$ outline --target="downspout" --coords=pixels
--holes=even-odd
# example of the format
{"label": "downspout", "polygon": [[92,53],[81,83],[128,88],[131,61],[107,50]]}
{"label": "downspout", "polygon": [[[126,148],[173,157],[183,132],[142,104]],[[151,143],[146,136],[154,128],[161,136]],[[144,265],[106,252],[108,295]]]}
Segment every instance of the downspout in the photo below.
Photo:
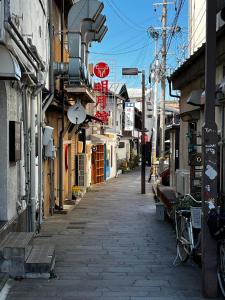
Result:
{"label": "downspout", "polygon": [[43,115],[51,103],[53,99],[54,95],[54,76],[53,59],[54,61],[53,54],[53,37],[54,39],[53,28],[52,15],[53,11],[52,6],[52,0],[48,0],[48,12],[49,10],[48,21],[49,39],[49,87],[50,95],[49,95],[43,100],[42,113]]}
{"label": "downspout", "polygon": [[51,216],[53,215],[54,211],[55,202],[54,187],[54,159],[52,158],[50,158],[50,210]]}
{"label": "downspout", "polygon": [[[62,95],[62,111],[61,116],[62,120],[62,125],[59,137],[59,206],[60,210],[63,210],[63,198],[64,194],[63,187],[63,171],[64,173],[63,166],[63,143],[64,123],[65,106],[64,87],[64,82],[63,78],[61,78],[60,83],[60,88]],[[62,64],[64,60],[63,53],[64,55],[64,0],[61,0],[61,60]]]}
{"label": "downspout", "polygon": [[181,97],[182,96],[172,94],[171,84],[171,80],[168,76],[167,78],[169,85],[169,95],[172,97],[180,99]]}
{"label": "downspout", "polygon": [[43,166],[42,162],[43,158],[43,152],[42,154],[43,148],[42,138],[43,136],[43,131],[42,112],[42,93],[41,90],[37,97],[37,118],[38,138],[38,196],[39,206],[38,225],[38,231],[40,231],[41,225],[43,221],[42,219],[43,211]]}
{"label": "downspout", "polygon": [[30,112],[30,197],[29,201],[30,213],[30,226],[29,230],[33,233],[36,229],[36,216],[35,218],[36,202],[35,184],[36,178],[36,171],[35,169],[36,165],[35,158],[36,160],[35,151],[35,113],[36,97],[32,93],[31,97]]}
{"label": "downspout", "polygon": [[[30,147],[29,142],[28,121],[27,123],[28,118],[27,107],[27,97],[26,90],[24,87],[22,90],[22,105],[23,123],[24,143],[24,158],[25,178],[25,200],[28,208],[28,204],[30,197],[30,171],[29,173],[30,167],[30,155],[29,151]],[[27,228],[26,230],[29,231],[29,227],[28,220],[29,220],[28,213],[29,213],[27,208],[26,220]]]}
{"label": "downspout", "polygon": [[43,84],[36,87],[31,96],[30,115],[31,128],[30,131],[30,141],[31,139],[30,146],[30,181],[31,179],[30,186],[30,197],[29,204],[31,212],[31,216],[30,229],[31,233],[36,231],[36,159],[35,146],[36,140],[35,129],[36,121],[35,106],[37,106],[37,97],[41,92],[43,88]]}

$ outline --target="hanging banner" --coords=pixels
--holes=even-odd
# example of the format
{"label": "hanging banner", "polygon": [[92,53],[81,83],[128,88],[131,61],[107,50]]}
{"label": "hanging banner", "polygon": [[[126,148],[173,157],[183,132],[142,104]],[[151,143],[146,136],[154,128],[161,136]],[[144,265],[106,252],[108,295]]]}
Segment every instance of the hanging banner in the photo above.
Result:
{"label": "hanging banner", "polygon": [[125,129],[123,130],[128,131],[133,131],[134,129],[134,103],[126,102],[125,103]]}

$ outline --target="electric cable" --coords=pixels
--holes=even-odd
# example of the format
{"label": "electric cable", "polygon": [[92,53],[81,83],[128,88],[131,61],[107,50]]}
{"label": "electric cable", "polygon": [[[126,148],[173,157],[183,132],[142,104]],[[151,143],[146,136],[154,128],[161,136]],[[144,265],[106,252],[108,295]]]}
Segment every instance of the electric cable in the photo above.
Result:
{"label": "electric cable", "polygon": [[145,44],[144,46],[137,48],[133,50],[122,52],[113,53],[99,52],[94,52],[90,51],[91,54],[102,55],[110,56],[113,55],[113,56],[116,55],[121,55],[135,52],[141,49],[143,49],[149,46],[147,45],[149,44]]}
{"label": "electric cable", "polygon": [[146,28],[140,26],[136,24],[122,13],[120,10],[115,4],[112,0],[106,0],[106,1],[115,13],[119,18],[122,21],[127,25],[132,28],[139,31],[144,31],[142,30]]}

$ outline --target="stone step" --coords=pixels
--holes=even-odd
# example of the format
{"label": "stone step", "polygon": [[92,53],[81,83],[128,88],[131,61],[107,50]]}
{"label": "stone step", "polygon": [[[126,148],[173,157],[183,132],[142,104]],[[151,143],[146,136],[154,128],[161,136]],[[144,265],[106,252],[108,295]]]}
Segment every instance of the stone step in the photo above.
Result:
{"label": "stone step", "polygon": [[55,263],[55,249],[54,245],[34,245],[31,250],[30,254],[25,263],[25,267],[26,277],[38,277],[44,274],[49,277],[49,274],[53,271]]}
{"label": "stone step", "polygon": [[32,247],[31,242],[33,238],[34,234],[35,233],[27,232],[10,232],[2,242],[1,241],[0,248],[0,254],[3,259],[7,260],[14,259],[18,259],[17,258],[22,260],[25,261],[29,255]]}

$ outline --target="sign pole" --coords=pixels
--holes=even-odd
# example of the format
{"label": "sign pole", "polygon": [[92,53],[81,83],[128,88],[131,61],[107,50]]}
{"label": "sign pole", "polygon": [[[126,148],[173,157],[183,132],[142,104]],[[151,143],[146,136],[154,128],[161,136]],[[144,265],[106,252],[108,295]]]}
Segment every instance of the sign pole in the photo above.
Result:
{"label": "sign pole", "polygon": [[217,297],[218,288],[217,283],[217,243],[212,239],[206,222],[206,218],[209,210],[208,203],[213,202],[216,206],[217,198],[217,179],[218,175],[217,166],[217,126],[215,122],[215,85],[216,63],[216,1],[208,0],[206,2],[206,44],[205,67],[205,90],[206,94],[204,115],[205,119],[202,129],[203,166],[202,189],[202,208],[203,212],[202,225],[202,285],[203,295],[207,298],[213,298]]}

